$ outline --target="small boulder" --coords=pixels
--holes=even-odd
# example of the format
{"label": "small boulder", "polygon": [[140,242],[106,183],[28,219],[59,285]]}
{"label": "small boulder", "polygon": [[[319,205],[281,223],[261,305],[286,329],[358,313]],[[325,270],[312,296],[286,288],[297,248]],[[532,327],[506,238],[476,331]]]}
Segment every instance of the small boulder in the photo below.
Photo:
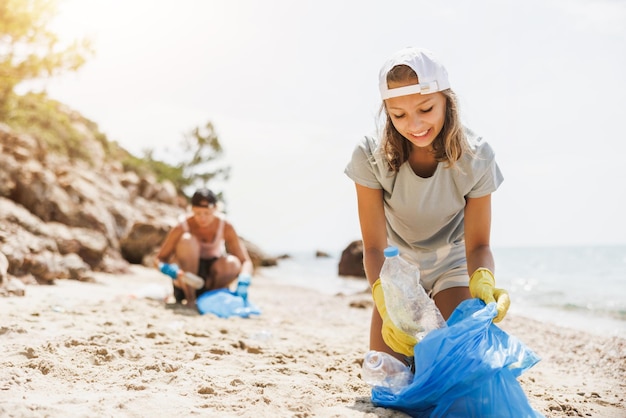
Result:
{"label": "small boulder", "polygon": [[362,240],[357,240],[350,243],[346,249],[342,253],[338,268],[338,275],[343,276],[366,277],[363,262],[363,245]]}

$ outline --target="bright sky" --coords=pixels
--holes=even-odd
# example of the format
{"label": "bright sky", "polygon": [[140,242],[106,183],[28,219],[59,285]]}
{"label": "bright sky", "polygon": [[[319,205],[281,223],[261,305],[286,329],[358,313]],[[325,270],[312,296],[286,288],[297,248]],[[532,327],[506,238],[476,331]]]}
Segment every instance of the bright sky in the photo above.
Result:
{"label": "bright sky", "polygon": [[353,184],[342,172],[358,139],[375,131],[375,116],[380,104],[377,88],[378,69],[391,52],[409,45],[427,47],[437,54],[448,69],[453,89],[460,95],[464,122],[493,145],[506,180],[493,197],[492,246],[528,246],[626,243],[626,193],[623,157],[626,153],[624,129],[626,86],[626,2],[615,0],[511,0],[473,1],[319,0],[313,1],[257,0],[67,0],[59,14],[58,32],[68,39],[86,35],[92,38],[97,54],[78,72],[47,83],[48,93],[94,120],[106,135],[137,155],[145,148],[155,148],[157,157],[172,158],[182,134],[211,120],[226,151],[224,162],[232,167],[231,179],[224,188],[229,216],[239,233],[272,253],[311,250],[338,251],[360,236]]}

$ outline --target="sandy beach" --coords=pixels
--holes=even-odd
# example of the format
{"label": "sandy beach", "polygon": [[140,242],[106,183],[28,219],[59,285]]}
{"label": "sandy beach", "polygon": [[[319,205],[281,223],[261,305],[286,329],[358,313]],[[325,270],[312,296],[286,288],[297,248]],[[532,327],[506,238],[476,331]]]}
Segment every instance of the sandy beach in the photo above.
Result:
{"label": "sandy beach", "polygon": [[[367,293],[330,296],[312,290],[286,286],[257,271],[250,292],[250,300],[261,308],[262,314],[256,317],[223,319],[208,315],[202,316],[192,311],[144,297],[169,284],[168,279],[154,270],[133,265],[132,274],[120,276],[97,274],[94,283],[58,279],[54,285],[28,285],[25,297],[3,297],[0,304],[0,339],[3,353],[0,365],[0,417],[156,417],[165,416],[242,417],[399,417],[407,415],[391,410],[374,407],[370,401],[370,388],[360,379],[361,361],[367,349],[369,319],[372,303]],[[602,338],[511,315],[502,324],[503,329],[521,339],[543,359],[519,379],[532,406],[547,417],[626,417],[626,339]]]}

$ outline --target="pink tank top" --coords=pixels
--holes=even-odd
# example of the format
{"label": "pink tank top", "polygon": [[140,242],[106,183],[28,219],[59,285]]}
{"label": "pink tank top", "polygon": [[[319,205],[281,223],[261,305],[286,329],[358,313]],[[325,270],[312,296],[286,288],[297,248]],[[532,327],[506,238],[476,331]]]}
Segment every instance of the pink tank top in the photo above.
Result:
{"label": "pink tank top", "polygon": [[[222,216],[218,216],[220,223],[218,227],[213,241],[209,242],[204,242],[198,241],[200,248],[200,258],[205,258],[210,259],[219,257],[223,255],[224,240],[223,235],[224,223],[224,219]],[[189,228],[186,216],[181,223],[184,233],[189,233]]]}

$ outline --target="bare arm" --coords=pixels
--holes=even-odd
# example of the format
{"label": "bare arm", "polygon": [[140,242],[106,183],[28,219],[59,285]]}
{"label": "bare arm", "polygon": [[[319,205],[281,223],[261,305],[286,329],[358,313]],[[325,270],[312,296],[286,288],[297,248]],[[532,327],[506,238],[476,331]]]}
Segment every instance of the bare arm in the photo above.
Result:
{"label": "bare arm", "polygon": [[242,265],[240,273],[246,273],[251,275],[253,271],[253,265],[250,257],[248,251],[236,232],[235,229],[230,222],[226,222],[224,226],[224,238],[227,252],[237,257],[240,261]]}
{"label": "bare arm", "polygon": [[465,241],[468,272],[470,276],[477,269],[481,267],[487,268],[495,273],[495,265],[490,245],[491,213],[491,195],[478,198],[467,198],[464,215],[465,219]]}
{"label": "bare arm", "polygon": [[[380,271],[385,260],[384,250],[387,246],[387,235],[382,190],[369,188],[356,184],[358,210],[363,243],[363,251],[365,272],[371,287],[379,277]],[[403,361],[402,356],[390,348],[383,340],[382,331],[383,321],[375,304],[372,314],[370,329],[370,349],[385,352]]]}
{"label": "bare arm", "polygon": [[167,263],[172,255],[175,251],[176,245],[181,237],[183,232],[182,225],[177,225],[170,230],[163,243],[155,259],[155,267],[157,267],[159,262]]}
{"label": "bare arm", "polygon": [[358,211],[363,243],[363,253],[365,270],[368,281],[371,285],[378,279],[384,260],[384,250],[387,246],[387,235],[382,193],[382,189],[374,189],[356,184]]}

